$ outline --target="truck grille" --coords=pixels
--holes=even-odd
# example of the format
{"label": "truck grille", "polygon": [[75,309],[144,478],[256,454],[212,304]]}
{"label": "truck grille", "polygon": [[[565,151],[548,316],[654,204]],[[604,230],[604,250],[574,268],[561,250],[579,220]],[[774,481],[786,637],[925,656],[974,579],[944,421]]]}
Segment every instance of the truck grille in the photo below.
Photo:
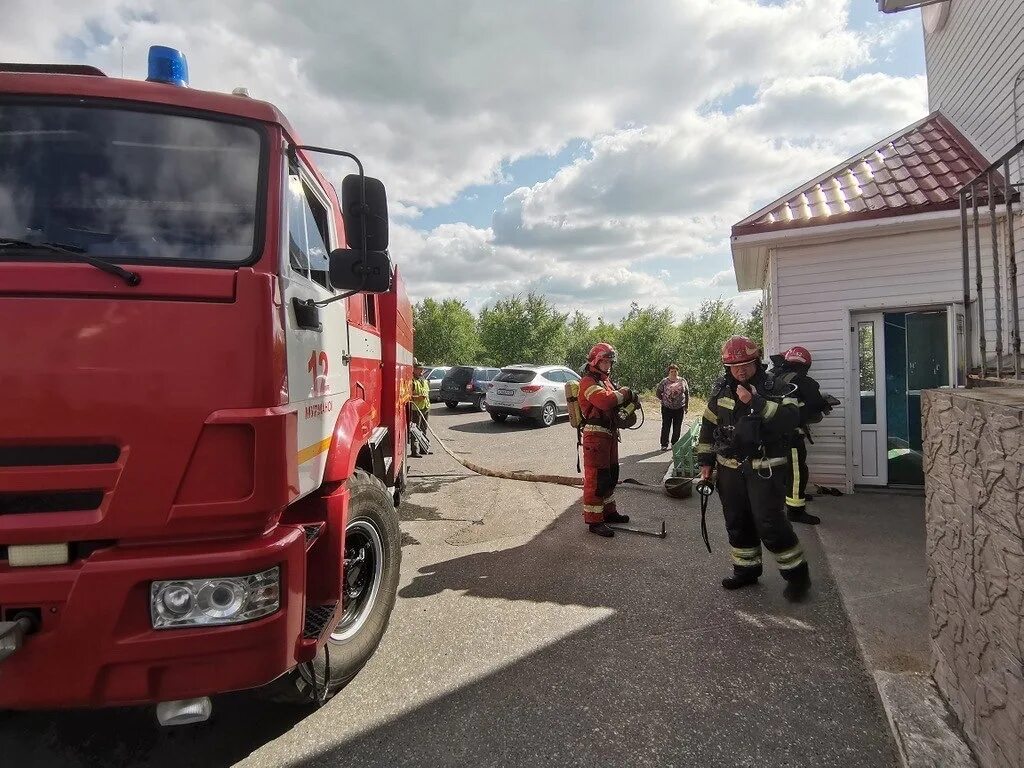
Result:
{"label": "truck grille", "polygon": [[113,464],[119,459],[120,451],[119,446],[108,444],[97,444],[95,445],[8,445],[0,446],[0,467],[17,467],[104,464]]}
{"label": "truck grille", "polygon": [[0,493],[0,515],[77,511],[90,511],[100,508],[105,493],[101,490],[86,490],[84,491],[58,491],[15,493]]}

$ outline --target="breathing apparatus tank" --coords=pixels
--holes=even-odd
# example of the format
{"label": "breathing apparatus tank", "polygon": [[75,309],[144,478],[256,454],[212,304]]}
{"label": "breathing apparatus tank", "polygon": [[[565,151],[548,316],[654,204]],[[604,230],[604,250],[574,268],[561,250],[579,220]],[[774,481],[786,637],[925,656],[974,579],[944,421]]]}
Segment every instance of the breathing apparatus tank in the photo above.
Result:
{"label": "breathing apparatus tank", "polygon": [[564,386],[570,425],[575,429],[580,429],[583,424],[581,409],[579,403],[579,382],[575,380],[566,382]]}

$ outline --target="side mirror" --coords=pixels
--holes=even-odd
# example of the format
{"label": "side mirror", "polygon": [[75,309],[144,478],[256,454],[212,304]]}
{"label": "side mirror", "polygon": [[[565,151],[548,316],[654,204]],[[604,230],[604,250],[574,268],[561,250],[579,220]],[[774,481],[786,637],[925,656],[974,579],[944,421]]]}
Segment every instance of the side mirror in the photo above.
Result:
{"label": "side mirror", "polygon": [[386,293],[391,287],[391,261],[386,251],[364,251],[354,249],[337,249],[329,255],[329,272],[331,284],[341,290],[359,290],[371,293]]}
{"label": "side mirror", "polygon": [[[365,230],[367,250],[383,252],[388,249],[389,241],[387,200],[384,185],[378,179],[351,174],[344,178],[342,184],[342,206],[347,244],[350,248],[358,250],[363,248],[363,236]],[[361,205],[363,179],[365,179],[365,208]]]}

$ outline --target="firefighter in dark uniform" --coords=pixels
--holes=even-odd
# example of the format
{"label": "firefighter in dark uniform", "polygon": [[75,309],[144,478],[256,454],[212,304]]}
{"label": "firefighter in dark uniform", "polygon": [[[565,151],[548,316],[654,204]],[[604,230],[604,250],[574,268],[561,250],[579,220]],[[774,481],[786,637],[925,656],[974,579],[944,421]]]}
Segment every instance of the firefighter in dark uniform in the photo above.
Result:
{"label": "firefighter in dark uniform", "polygon": [[811,440],[809,424],[820,422],[822,416],[831,411],[831,402],[821,393],[819,383],[807,374],[813,360],[810,353],[805,347],[793,346],[782,355],[771,356],[773,366],[771,373],[776,380],[795,389],[790,396],[797,399],[801,414],[800,424],[792,437],[788,470],[786,505],[787,515],[790,521],[813,525],[820,524],[820,518],[806,511],[808,474],[806,441]]}
{"label": "firefighter in dark uniform", "polygon": [[702,479],[709,480],[717,463],[717,482],[730,544],[733,574],[722,581],[723,588],[732,590],[756,583],[762,572],[761,543],[773,554],[786,584],[784,595],[788,601],[802,600],[810,586],[809,570],[800,543],[784,511],[785,483],[790,437],[799,423],[799,410],[795,399],[782,396],[776,383],[761,364],[758,345],[747,337],[733,336],[723,345],[721,357],[727,373],[715,383],[708,406],[703,415],[697,451]]}
{"label": "firefighter in dark uniform", "polygon": [[615,533],[606,523],[627,523],[630,516],[618,513],[613,494],[618,481],[619,463],[617,445],[619,437],[614,413],[618,408],[631,402],[633,397],[629,388],[615,388],[610,379],[611,369],[617,358],[616,350],[609,343],[601,342],[592,348],[581,374],[578,400],[583,420],[582,435],[584,484],[583,489],[584,520],[591,532],[604,537],[612,537]]}

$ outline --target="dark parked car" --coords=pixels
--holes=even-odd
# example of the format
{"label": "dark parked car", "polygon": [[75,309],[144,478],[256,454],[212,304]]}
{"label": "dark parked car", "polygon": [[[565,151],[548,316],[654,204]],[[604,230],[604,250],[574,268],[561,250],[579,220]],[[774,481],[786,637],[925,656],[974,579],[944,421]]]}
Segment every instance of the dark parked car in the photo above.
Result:
{"label": "dark parked car", "polygon": [[485,395],[489,384],[497,375],[500,369],[496,368],[465,366],[455,366],[444,376],[439,390],[438,399],[444,402],[448,408],[454,409],[461,403],[469,402],[476,410],[486,411]]}
{"label": "dark parked car", "polygon": [[446,373],[452,369],[448,366],[436,366],[425,371],[424,376],[428,382],[429,392],[429,403],[440,402],[440,385]]}

